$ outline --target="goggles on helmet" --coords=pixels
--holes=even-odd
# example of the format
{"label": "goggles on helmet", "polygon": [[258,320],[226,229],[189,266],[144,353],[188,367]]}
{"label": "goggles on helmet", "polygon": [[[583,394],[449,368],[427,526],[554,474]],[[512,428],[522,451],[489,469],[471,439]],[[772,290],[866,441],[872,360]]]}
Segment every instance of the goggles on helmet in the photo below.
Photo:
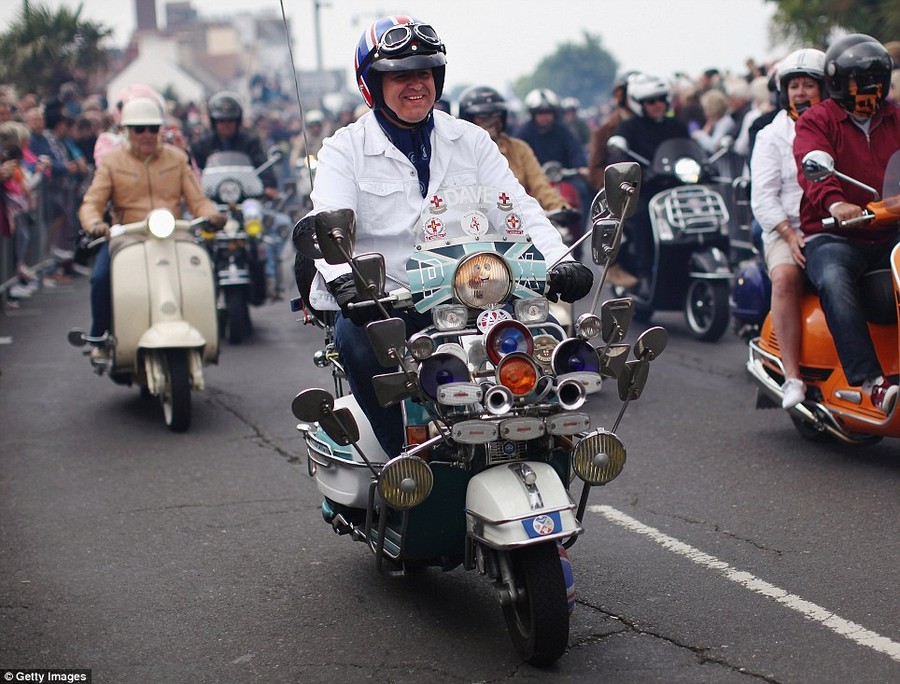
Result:
{"label": "goggles on helmet", "polygon": [[375,48],[375,52],[389,55],[406,50],[412,42],[418,39],[436,48],[441,46],[441,41],[433,27],[429,24],[419,23],[409,23],[395,26],[385,32]]}

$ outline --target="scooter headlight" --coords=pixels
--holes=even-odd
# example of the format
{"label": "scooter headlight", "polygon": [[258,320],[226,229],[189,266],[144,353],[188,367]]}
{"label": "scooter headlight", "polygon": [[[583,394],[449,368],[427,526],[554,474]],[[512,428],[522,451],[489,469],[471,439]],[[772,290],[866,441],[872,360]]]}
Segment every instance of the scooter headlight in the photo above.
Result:
{"label": "scooter headlight", "polygon": [[399,456],[389,461],[382,470],[379,480],[379,488],[386,505],[398,510],[407,510],[419,505],[427,498],[431,491],[433,483],[433,474],[427,463],[420,458],[412,456]]}
{"label": "scooter headlight", "polygon": [[158,209],[150,213],[147,223],[149,231],[156,237],[161,239],[168,238],[174,232],[176,220],[174,216],[170,211],[163,209]]}
{"label": "scooter headlight", "polygon": [[498,322],[487,332],[485,343],[486,351],[491,362],[496,365],[505,355],[517,352],[522,352],[530,355],[533,351],[533,337],[530,331],[519,321],[510,319]]}
{"label": "scooter headlight", "polygon": [[458,301],[470,308],[485,309],[504,302],[510,294],[512,287],[512,278],[509,268],[503,258],[492,252],[479,252],[464,258],[457,267],[453,280],[453,292]]}
{"label": "scooter headlight", "polygon": [[557,376],[574,372],[585,372],[600,373],[600,360],[596,349],[583,339],[571,338],[562,342],[554,349],[552,357],[552,369]]}
{"label": "scooter headlight", "polygon": [[222,203],[229,204],[235,203],[240,200],[242,193],[242,189],[239,182],[231,179],[226,179],[221,182],[217,188],[216,193],[219,199]]}
{"label": "scooter headlight", "polygon": [[574,450],[573,467],[579,478],[591,485],[601,485],[610,482],[620,474],[625,465],[626,453],[624,444],[614,433],[603,430],[599,430],[588,435],[579,442]]}
{"label": "scooter headlight", "polygon": [[689,157],[685,157],[677,160],[674,166],[674,172],[676,176],[682,183],[691,184],[695,184],[699,182],[701,174],[701,166],[697,161]]}

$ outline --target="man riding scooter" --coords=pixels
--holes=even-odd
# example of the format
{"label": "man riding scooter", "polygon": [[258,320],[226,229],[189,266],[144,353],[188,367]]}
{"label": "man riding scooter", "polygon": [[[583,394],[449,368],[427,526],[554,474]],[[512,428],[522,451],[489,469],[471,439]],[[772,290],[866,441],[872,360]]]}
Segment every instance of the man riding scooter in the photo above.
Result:
{"label": "man riding scooter", "polygon": [[[103,217],[107,204],[112,202],[111,215],[113,223],[122,224],[143,220],[152,209],[168,209],[175,217],[180,215],[183,198],[194,217],[206,217],[211,227],[221,228],[225,222],[213,203],[205,196],[183,150],[160,140],[160,131],[164,118],[158,102],[150,98],[138,97],[128,101],[122,108],[121,122],[127,136],[125,144],[109,152],[97,172],[79,210],[79,219],[86,232],[96,238],[109,237],[110,227]],[[112,300],[110,280],[110,257],[108,243],[104,242],[97,254],[91,278],[92,337],[101,337],[112,328]],[[91,351],[91,362],[109,362],[108,347],[96,346]]]}
{"label": "man riding scooter", "polygon": [[[844,226],[842,222],[862,216],[864,207],[871,198],[870,192],[833,176],[821,182],[810,182],[801,173],[799,180],[803,193],[800,206],[801,228],[805,236],[806,272],[819,294],[827,323],[849,384],[861,387],[870,398],[873,406],[889,416],[894,410],[900,388],[885,375],[877,356],[861,301],[860,278],[868,270],[887,267],[891,251],[900,241],[900,225],[872,226],[863,222]],[[887,50],[873,38],[862,33],[842,37],[827,49],[825,61],[825,79],[830,98],[806,112],[797,122],[794,155],[799,169],[806,154],[815,150],[827,151],[843,174],[874,188],[882,188],[887,161],[900,147],[900,107],[885,99],[889,90],[892,62]],[[834,217],[833,225],[823,226],[823,217]]]}

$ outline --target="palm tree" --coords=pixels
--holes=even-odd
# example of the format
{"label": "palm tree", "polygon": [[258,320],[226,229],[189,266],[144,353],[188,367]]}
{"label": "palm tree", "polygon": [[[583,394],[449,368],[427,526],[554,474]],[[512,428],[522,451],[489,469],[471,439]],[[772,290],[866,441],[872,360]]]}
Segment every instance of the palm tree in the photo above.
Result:
{"label": "palm tree", "polygon": [[81,20],[83,4],[73,10],[64,6],[54,12],[42,4],[34,4],[26,1],[14,21],[4,33],[0,34],[0,83],[12,84],[21,92],[37,92],[46,97],[54,96],[62,83],[75,80],[83,82],[93,73],[104,69],[108,63],[108,54],[101,46],[102,41],[113,33],[112,29],[102,24]]}

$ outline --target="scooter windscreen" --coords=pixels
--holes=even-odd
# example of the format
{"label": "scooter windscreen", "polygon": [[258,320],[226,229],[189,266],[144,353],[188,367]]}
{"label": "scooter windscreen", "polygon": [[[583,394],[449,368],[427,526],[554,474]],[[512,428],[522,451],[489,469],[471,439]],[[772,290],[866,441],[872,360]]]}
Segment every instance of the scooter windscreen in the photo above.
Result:
{"label": "scooter windscreen", "polygon": [[245,153],[232,151],[212,153],[209,157],[206,165],[201,174],[201,184],[205,195],[217,202],[224,204],[238,203],[248,198],[253,198],[262,196],[264,192],[263,184],[256,171],[249,156]]}
{"label": "scooter windscreen", "polygon": [[677,138],[665,141],[659,146],[654,156],[651,171],[653,175],[678,176],[681,181],[687,183],[695,183],[700,182],[704,163],[708,157],[704,150],[693,140],[685,138]]}
{"label": "scooter windscreen", "polygon": [[416,239],[415,250],[407,262],[407,273],[413,302],[418,311],[425,312],[440,304],[449,303],[455,300],[475,309],[488,309],[514,298],[527,299],[541,296],[546,280],[547,265],[542,254],[527,237],[524,214],[519,209],[512,194],[501,189],[484,186],[459,186],[450,188],[442,188],[428,199],[416,225]]}

